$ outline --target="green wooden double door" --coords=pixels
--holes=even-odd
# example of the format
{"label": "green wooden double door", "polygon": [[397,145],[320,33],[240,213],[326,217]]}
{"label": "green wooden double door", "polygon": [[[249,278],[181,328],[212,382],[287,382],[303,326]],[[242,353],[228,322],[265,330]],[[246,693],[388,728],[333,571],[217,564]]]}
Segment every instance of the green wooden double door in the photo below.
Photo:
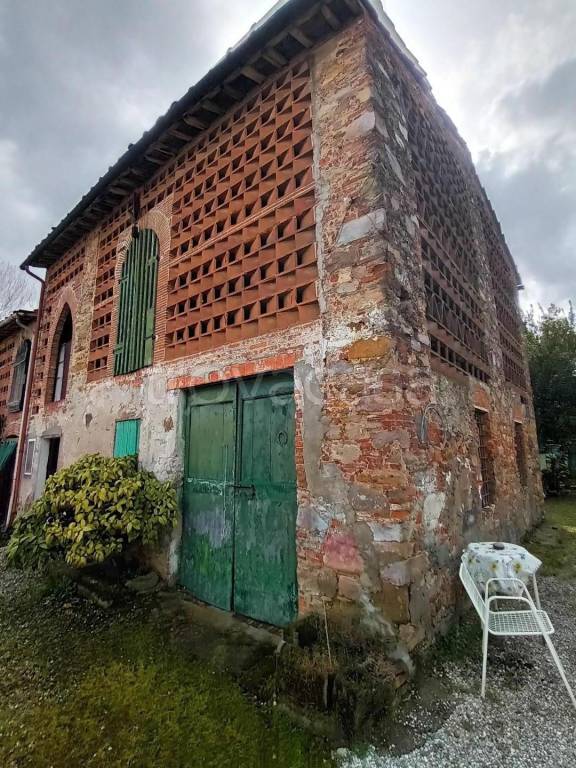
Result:
{"label": "green wooden double door", "polygon": [[296,550],[296,517],[297,509],[294,449],[294,407],[292,378],[287,373],[256,380],[244,380],[199,389],[189,393],[186,411],[186,441],[183,533],[180,577],[182,584],[200,599],[217,607],[280,626],[290,623],[297,614]]}

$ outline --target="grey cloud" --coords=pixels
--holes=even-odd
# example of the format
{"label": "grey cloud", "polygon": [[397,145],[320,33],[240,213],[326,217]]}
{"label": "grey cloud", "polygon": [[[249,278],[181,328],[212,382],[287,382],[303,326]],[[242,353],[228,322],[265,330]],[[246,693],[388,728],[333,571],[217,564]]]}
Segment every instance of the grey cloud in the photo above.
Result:
{"label": "grey cloud", "polygon": [[[231,4],[225,0],[194,2],[187,0],[101,0],[89,4],[73,0],[0,0],[0,233],[0,260],[21,261],[38,241],[48,232],[122,153],[133,142],[223,54],[223,40],[240,36],[268,5],[268,0]],[[230,27],[239,20],[243,25],[236,31]]]}
{"label": "grey cloud", "polygon": [[530,152],[524,153],[522,145],[514,151],[480,156],[479,170],[503,224],[509,244],[525,279],[536,281],[545,289],[546,301],[565,302],[576,297],[576,149],[570,138],[575,129],[576,113],[576,58],[563,62],[541,79],[529,81],[505,94],[498,102],[494,115],[504,129],[535,137]]}
{"label": "grey cloud", "polygon": [[576,160],[576,59],[574,45],[576,33],[576,6],[573,0],[505,0],[489,3],[478,0],[419,0],[410,4],[402,0],[385,0],[398,29],[429,74],[432,86],[479,160],[478,167],[520,271],[530,290],[523,300],[562,301],[576,296]]}
{"label": "grey cloud", "polygon": [[[504,226],[508,243],[525,281],[531,279],[546,287],[546,301],[564,302],[576,296],[576,184],[576,157],[552,144],[545,148],[544,153],[513,173],[509,170],[514,164],[514,158],[503,154],[480,158],[479,171],[488,193]],[[552,170],[550,163],[551,153],[562,170]]]}
{"label": "grey cloud", "polygon": [[528,120],[533,123],[554,124],[561,130],[574,129],[574,124],[570,122],[576,120],[576,57],[564,62],[555,68],[543,79],[526,83],[522,88],[510,92],[500,100],[499,109],[510,120],[518,124]]}

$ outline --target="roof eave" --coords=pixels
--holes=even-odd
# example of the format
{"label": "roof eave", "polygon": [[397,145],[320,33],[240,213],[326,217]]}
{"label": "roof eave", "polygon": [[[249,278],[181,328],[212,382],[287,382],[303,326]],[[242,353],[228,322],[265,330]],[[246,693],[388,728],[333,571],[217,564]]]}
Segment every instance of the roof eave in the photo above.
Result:
{"label": "roof eave", "polygon": [[[37,245],[21,265],[23,269],[31,266],[45,269],[60,257],[62,248],[56,250],[56,241],[93,205],[99,202],[100,196],[124,173],[130,171],[136,161],[142,159],[146,152],[150,152],[152,145],[166,135],[173,126],[190,110],[198,105],[227,80],[261,50],[268,47],[271,41],[285,30],[291,28],[311,11],[323,5],[328,6],[335,0],[312,3],[308,0],[284,0],[251,29],[204,77],[189,89],[183,97],[174,103],[138,141],[129,148],[49,234]],[[345,0],[344,4],[352,15],[355,7],[357,15],[363,7],[373,7],[371,0]],[[119,196],[116,205],[120,204],[133,190],[127,190],[125,195]],[[155,174],[150,173],[146,180],[134,182],[135,189]],[[350,20],[342,21],[342,27]],[[86,225],[86,233],[92,228]],[[191,136],[190,141],[194,140],[196,136]]]}

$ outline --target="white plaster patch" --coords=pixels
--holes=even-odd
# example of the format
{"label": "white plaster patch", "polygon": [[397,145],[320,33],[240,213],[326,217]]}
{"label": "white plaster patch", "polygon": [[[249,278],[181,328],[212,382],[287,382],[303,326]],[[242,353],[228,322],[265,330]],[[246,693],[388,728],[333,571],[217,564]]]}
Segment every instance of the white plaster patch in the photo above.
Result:
{"label": "white plaster patch", "polygon": [[378,209],[357,219],[350,221],[343,225],[338,241],[338,245],[347,245],[372,233],[382,230],[386,222],[386,213],[384,209]]}
{"label": "white plaster patch", "polygon": [[325,519],[318,512],[309,506],[299,507],[297,519],[297,528],[324,534],[329,529],[329,518]]}
{"label": "white plaster patch", "polygon": [[390,165],[393,171],[401,183],[404,185],[406,184],[404,176],[399,162],[388,146],[387,145],[386,150],[387,154]]}
{"label": "white plaster patch", "polygon": [[392,523],[387,525],[383,525],[378,523],[368,522],[368,526],[372,532],[375,543],[392,542],[400,542],[404,540],[403,531],[403,526],[399,523]]}
{"label": "white plaster patch", "polygon": [[179,566],[180,537],[180,536],[176,533],[171,536],[169,547],[168,567],[170,576],[174,577],[178,574]]}
{"label": "white plaster patch", "polygon": [[346,134],[347,138],[355,138],[371,131],[376,127],[376,116],[374,111],[367,111],[354,120],[348,127],[346,130]]}
{"label": "white plaster patch", "polygon": [[430,493],[424,501],[423,514],[423,519],[425,530],[429,533],[434,532],[437,528],[442,511],[445,505],[446,497],[444,492]]}

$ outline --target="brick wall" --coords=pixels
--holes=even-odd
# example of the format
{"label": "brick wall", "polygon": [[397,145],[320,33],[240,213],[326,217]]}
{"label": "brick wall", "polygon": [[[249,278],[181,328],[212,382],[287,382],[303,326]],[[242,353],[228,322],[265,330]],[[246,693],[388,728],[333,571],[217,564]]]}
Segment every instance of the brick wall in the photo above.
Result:
{"label": "brick wall", "polygon": [[[139,226],[153,228],[160,240],[154,366],[126,376],[112,377],[120,274],[132,227],[132,201],[126,201],[48,272],[46,313],[42,321],[31,435],[62,434],[62,464],[90,451],[112,452],[115,418],[142,418],[140,458],[146,467],[178,483],[182,473],[181,391],[192,386],[291,367],[295,378],[298,497],[297,547],[301,612],[319,608],[326,599],[333,605],[360,604],[367,617],[411,649],[450,617],[455,598],[455,567],[463,545],[476,537],[517,538],[539,517],[541,502],[535,429],[515,304],[514,269],[495,218],[477,178],[467,150],[425,86],[406,65],[381,29],[366,17],[285,70],[162,169],[140,192]],[[67,305],[73,310],[74,334],[69,393],[64,403],[50,404],[51,367],[60,318]],[[482,509],[476,407],[486,413],[491,432],[487,444],[495,470],[495,505]],[[528,478],[524,483],[516,466],[515,423],[523,425]],[[178,531],[158,565],[169,576],[177,575]],[[433,147],[443,175],[435,177],[425,147]],[[23,501],[39,490],[31,480],[22,489]]]}
{"label": "brick wall", "polygon": [[[319,607],[321,598],[356,600],[388,621],[410,648],[449,619],[455,602],[456,564],[466,541],[488,538],[517,539],[542,513],[534,418],[520,335],[513,267],[496,220],[478,180],[466,148],[424,84],[416,80],[379,28],[365,19],[318,52],[314,72],[314,107],[318,156],[321,282],[327,355],[318,385],[321,393],[319,453],[314,462],[315,482],[300,532],[306,607]],[[489,431],[487,447],[495,472],[495,504],[482,508],[478,433],[474,408],[485,410]],[[514,446],[515,422],[522,425],[528,459],[528,481],[523,484]],[[315,427],[307,433],[304,414],[304,451]],[[439,296],[444,305],[439,313],[433,301]]]}

